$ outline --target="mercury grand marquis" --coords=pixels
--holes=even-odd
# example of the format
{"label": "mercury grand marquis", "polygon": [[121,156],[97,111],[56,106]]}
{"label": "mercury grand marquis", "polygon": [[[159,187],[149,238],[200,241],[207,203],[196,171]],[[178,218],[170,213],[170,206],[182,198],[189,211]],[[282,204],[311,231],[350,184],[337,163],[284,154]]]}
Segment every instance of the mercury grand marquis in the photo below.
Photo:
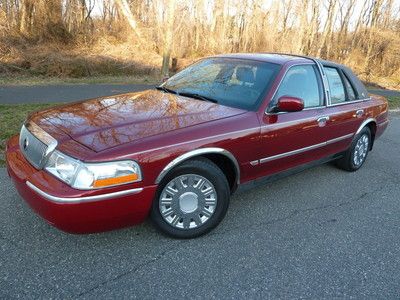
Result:
{"label": "mercury grand marquis", "polygon": [[140,223],[150,215],[153,222],[164,233],[180,238],[192,238],[208,232],[221,222],[227,211],[231,194],[237,190],[266,182],[317,164],[334,161],[338,167],[348,171],[356,171],[362,166],[375,141],[384,131],[388,124],[388,104],[385,98],[369,94],[364,86],[349,68],[332,62],[301,56],[277,54],[230,54],[202,59],[173,76],[155,89],[89,100],[60,106],[31,114],[22,127],[19,135],[12,137],[7,144],[6,156],[8,172],[19,193],[34,210],[51,224],[62,230],[73,233],[88,233],[108,230]]}

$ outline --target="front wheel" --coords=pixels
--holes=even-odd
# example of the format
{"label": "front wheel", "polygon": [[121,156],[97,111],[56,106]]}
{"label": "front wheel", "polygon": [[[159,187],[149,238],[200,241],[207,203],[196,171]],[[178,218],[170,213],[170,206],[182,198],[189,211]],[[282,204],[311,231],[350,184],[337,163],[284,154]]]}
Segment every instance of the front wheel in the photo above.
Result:
{"label": "front wheel", "polygon": [[364,127],[356,136],[353,141],[350,147],[346,152],[344,156],[336,162],[337,166],[345,170],[350,171],[356,171],[362,166],[366,159],[370,148],[371,142],[371,133],[369,127]]}
{"label": "front wheel", "polygon": [[152,206],[151,217],[156,226],[165,233],[171,236],[181,238],[191,238],[199,236],[208,232],[220,223],[226,213],[229,203],[229,198],[230,194],[228,182],[222,171],[213,163],[206,159],[197,159],[185,162],[173,170],[162,180]]}

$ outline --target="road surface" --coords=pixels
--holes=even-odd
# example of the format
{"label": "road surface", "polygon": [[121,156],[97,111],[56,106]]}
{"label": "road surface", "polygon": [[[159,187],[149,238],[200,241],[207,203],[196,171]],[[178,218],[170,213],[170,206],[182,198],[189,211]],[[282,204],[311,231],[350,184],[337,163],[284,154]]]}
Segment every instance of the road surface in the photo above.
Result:
{"label": "road surface", "polygon": [[[106,96],[154,88],[155,85],[132,84],[122,85],[100,84],[72,85],[59,85],[37,86],[0,86],[0,104],[11,103],[45,103],[70,102],[104,96]],[[371,89],[370,92],[386,96],[400,96],[400,91]]]}
{"label": "road surface", "polygon": [[306,298],[311,299],[353,298],[360,299],[400,299],[400,179],[400,117],[393,115],[387,132],[377,141],[364,166],[358,172],[348,173],[327,164],[234,196],[226,217],[219,227],[206,236],[191,240],[177,240],[163,236],[148,222],[136,227],[104,233],[88,235],[73,235],[62,233],[37,217],[18,195],[4,169],[0,170],[0,299],[22,298],[103,299],[117,298],[160,299],[226,299]]}

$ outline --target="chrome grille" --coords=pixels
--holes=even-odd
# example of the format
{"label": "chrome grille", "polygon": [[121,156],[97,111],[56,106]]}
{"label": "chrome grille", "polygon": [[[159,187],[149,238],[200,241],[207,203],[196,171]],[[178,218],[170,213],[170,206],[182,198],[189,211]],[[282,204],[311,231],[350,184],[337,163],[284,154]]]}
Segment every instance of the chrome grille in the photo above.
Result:
{"label": "chrome grille", "polygon": [[37,169],[41,169],[46,161],[48,157],[54,150],[57,145],[57,141],[55,140],[34,123],[28,123],[27,126],[23,125],[21,129],[19,143],[21,151],[26,159]]}

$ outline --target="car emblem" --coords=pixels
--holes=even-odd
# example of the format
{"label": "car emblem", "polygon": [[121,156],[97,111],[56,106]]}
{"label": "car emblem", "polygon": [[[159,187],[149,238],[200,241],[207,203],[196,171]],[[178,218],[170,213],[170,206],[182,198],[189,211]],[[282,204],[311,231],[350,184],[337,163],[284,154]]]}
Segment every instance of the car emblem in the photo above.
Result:
{"label": "car emblem", "polygon": [[26,151],[29,145],[29,141],[28,138],[25,138],[23,144],[23,149]]}

